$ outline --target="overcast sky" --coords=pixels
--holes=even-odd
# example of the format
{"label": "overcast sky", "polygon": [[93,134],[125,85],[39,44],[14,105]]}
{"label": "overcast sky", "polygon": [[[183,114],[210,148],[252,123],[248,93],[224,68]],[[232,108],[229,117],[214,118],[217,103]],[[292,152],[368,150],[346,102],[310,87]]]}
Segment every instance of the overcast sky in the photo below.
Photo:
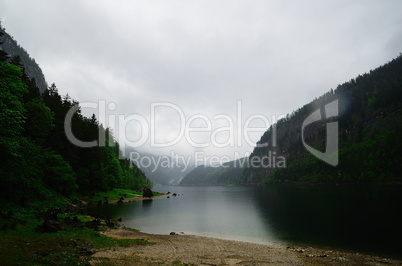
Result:
{"label": "overcast sky", "polygon": [[[247,118],[256,115],[250,126],[267,126],[262,117],[273,123],[273,118],[291,112],[338,85],[385,63],[399,55],[402,50],[402,0],[322,1],[240,1],[234,0],[218,1],[126,1],[38,0],[34,1],[0,0],[0,17],[6,30],[34,57],[44,72],[47,82],[56,84],[61,94],[67,94],[82,103],[106,101],[106,106],[113,102],[117,108],[108,112],[113,116],[122,115],[128,120],[133,115],[125,130],[126,141],[116,129],[120,141],[138,144],[148,139],[139,149],[159,153],[172,151],[188,155],[195,151],[204,151],[206,155],[226,155],[233,158],[236,151],[243,155],[252,150],[263,131],[248,134],[251,144],[247,144],[247,135],[238,136],[238,128],[244,129]],[[172,103],[155,108],[155,142],[167,143],[179,136],[185,127],[179,123],[181,111],[189,127],[204,127],[205,132],[193,132],[183,136],[178,144],[164,148],[149,149],[151,130],[151,103]],[[230,121],[227,115],[233,120],[234,134],[231,140]],[[82,113],[89,114],[99,111],[85,108]],[[207,127],[206,116],[211,122],[211,131]],[[239,125],[238,112],[242,120]]]}

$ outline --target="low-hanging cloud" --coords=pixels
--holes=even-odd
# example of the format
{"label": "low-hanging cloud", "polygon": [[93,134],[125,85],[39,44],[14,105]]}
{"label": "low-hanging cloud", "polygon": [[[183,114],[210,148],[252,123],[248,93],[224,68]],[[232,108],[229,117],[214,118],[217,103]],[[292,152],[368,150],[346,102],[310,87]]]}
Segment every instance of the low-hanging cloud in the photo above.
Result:
{"label": "low-hanging cloud", "polygon": [[[162,102],[174,104],[182,110],[186,120],[197,114],[203,114],[213,121],[215,115],[227,115],[233,118],[236,130],[240,120],[243,124],[253,114],[265,115],[272,122],[272,117],[289,113],[339,84],[380,65],[397,56],[401,51],[402,34],[401,1],[267,1],[109,1],[58,1],[50,0],[24,1],[4,0],[0,5],[0,15],[4,26],[41,66],[49,83],[55,82],[62,94],[67,94],[80,102],[105,100],[117,104],[111,114],[128,116],[132,114],[138,114],[151,121],[151,103]],[[231,155],[235,150],[244,153],[252,151],[253,147],[243,140],[241,144],[221,148],[213,147],[200,148],[191,146],[184,138],[174,146],[163,149],[150,149],[148,144],[143,147],[152,152],[166,153],[173,149],[182,153],[189,153],[201,149],[209,154]],[[167,141],[180,131],[177,114],[169,111],[159,114],[157,136],[159,141]],[[134,124],[127,127],[127,133],[133,140],[140,135]],[[192,134],[197,142],[211,141],[205,133]],[[224,121],[215,121],[212,130],[224,125]],[[239,118],[237,104],[240,99],[242,110]],[[263,126],[263,122],[254,120],[255,126]],[[253,134],[253,141],[257,141],[260,133]],[[220,142],[228,133],[224,132],[220,134]],[[193,124],[203,126],[200,119]],[[83,110],[90,115],[93,110]]]}

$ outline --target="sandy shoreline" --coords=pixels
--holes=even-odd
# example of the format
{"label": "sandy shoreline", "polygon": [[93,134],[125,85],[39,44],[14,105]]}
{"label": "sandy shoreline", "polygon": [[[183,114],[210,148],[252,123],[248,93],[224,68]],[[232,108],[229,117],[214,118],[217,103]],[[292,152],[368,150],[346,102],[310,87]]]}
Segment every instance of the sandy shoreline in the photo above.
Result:
{"label": "sandy shoreline", "polygon": [[91,264],[95,265],[99,264],[110,263],[114,265],[146,265],[155,263],[165,265],[179,264],[200,265],[264,265],[268,264],[297,265],[311,265],[309,264],[325,265],[329,264],[336,265],[342,264],[379,265],[387,264],[396,265],[402,265],[402,261],[368,255],[307,247],[291,247],[271,245],[266,245],[253,243],[219,239],[208,237],[189,235],[157,235],[138,232],[123,228],[115,230],[109,230],[102,233],[107,236],[122,239],[122,238],[135,239],[142,238],[154,243],[150,245],[126,247],[118,247],[111,249],[96,252],[92,257]]}

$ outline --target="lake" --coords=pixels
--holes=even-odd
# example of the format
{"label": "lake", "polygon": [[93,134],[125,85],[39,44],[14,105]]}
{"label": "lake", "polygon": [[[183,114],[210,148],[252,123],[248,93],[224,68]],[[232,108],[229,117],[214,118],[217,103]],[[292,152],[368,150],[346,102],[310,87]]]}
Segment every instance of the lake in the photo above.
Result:
{"label": "lake", "polygon": [[181,233],[268,244],[298,244],[332,248],[332,247],[361,252],[367,252],[401,257],[402,241],[401,215],[402,207],[402,186],[348,185],[339,186],[278,186],[256,187],[229,187],[225,186],[207,187],[155,187],[154,191],[176,193],[180,196],[163,196],[150,200],[96,207],[90,210],[91,214],[123,219],[122,224],[128,227],[139,228],[142,232],[158,234]]}

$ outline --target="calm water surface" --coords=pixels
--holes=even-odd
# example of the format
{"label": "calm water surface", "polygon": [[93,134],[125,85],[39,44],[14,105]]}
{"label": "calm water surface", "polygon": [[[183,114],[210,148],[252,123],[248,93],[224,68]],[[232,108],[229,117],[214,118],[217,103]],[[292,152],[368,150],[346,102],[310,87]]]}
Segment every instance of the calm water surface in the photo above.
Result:
{"label": "calm water surface", "polygon": [[97,207],[90,210],[91,214],[121,218],[125,226],[138,228],[147,233],[168,234],[173,231],[179,233],[192,234],[259,243],[276,244],[296,243],[340,248],[362,252],[368,252],[398,256],[402,256],[402,231],[401,226],[402,186],[305,186],[235,187],[179,187],[157,187],[153,190],[165,193],[169,191],[181,195],[168,198],[164,196],[153,199],[129,203]]}

